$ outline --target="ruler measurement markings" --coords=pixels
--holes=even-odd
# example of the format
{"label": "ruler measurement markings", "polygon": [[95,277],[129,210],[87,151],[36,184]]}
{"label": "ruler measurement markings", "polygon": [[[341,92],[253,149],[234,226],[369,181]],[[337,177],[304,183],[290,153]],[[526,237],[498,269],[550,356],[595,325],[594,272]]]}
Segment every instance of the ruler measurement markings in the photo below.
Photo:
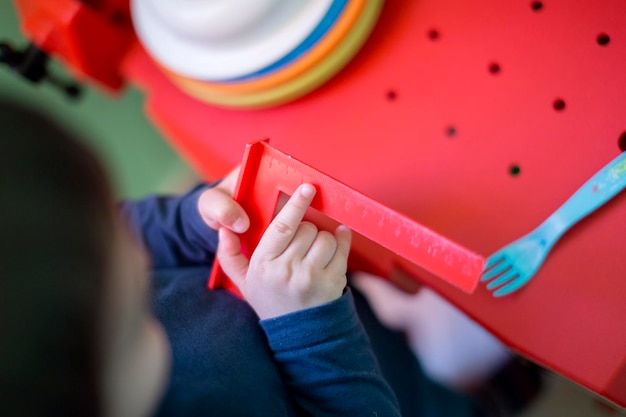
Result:
{"label": "ruler measurement markings", "polygon": [[[477,271],[482,269],[482,258],[409,218],[360,193],[337,180],[271,147],[266,143],[261,142],[248,146],[244,162],[245,178],[241,183],[239,195],[252,206],[258,205],[258,209],[269,211],[267,206],[274,204],[270,217],[262,216],[270,224],[281,192],[290,195],[301,184],[305,182],[314,184],[320,192],[313,202],[312,208],[336,222],[343,223],[367,239],[388,250],[392,253],[436,275],[469,291],[474,285],[467,285],[476,279]],[[271,200],[271,192],[279,193],[275,200]],[[460,274],[471,280],[461,279]]]}

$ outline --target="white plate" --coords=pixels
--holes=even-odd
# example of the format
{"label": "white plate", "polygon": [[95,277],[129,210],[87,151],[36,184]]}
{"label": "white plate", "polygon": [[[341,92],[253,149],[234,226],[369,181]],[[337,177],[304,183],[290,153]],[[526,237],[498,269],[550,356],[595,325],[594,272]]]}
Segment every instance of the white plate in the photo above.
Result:
{"label": "white plate", "polygon": [[251,74],[277,61],[299,45],[317,26],[331,6],[333,0],[131,0],[131,8],[134,26],[140,40],[152,56],[163,65],[173,71],[192,78],[210,81],[223,81]]}

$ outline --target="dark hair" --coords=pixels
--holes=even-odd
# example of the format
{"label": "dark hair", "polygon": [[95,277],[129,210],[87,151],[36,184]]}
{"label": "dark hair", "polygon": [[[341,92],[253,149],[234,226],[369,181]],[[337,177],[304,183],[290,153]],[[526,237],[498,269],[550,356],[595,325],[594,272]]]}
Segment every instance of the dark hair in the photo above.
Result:
{"label": "dark hair", "polygon": [[109,253],[106,244],[112,240],[112,198],[104,170],[93,154],[81,143],[42,114],[18,105],[0,101],[0,411],[5,416],[100,416],[100,371],[101,303]]}

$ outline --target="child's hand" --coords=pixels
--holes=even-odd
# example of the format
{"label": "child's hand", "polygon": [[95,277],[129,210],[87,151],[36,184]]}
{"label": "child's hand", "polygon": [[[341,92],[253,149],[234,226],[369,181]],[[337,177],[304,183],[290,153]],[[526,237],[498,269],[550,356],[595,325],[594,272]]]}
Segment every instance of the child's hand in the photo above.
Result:
{"label": "child's hand", "polygon": [[242,254],[238,237],[226,228],[220,228],[220,242],[217,253],[222,268],[238,287],[244,297],[255,310],[261,319],[265,319],[324,304],[340,298],[346,285],[347,260],[351,241],[351,231],[344,226],[339,226],[334,235],[326,231],[320,231],[310,222],[301,222],[315,194],[315,188],[309,184],[303,184],[296,191],[268,227],[251,257],[250,261]]}
{"label": "child's hand", "polygon": [[225,227],[238,233],[243,233],[249,228],[249,219],[244,210],[232,197],[236,184],[240,167],[237,167],[232,171],[216,186],[208,189],[202,193],[198,201],[198,209],[202,218],[208,226],[216,230]]}

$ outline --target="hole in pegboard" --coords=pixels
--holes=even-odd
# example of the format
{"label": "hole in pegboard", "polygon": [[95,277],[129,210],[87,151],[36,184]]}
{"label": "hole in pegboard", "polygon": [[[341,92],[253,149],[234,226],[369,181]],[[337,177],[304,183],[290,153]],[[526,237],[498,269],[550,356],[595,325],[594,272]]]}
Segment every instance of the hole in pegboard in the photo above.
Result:
{"label": "hole in pegboard", "polygon": [[610,42],[610,38],[607,34],[603,33],[602,33],[598,35],[596,39],[597,43],[601,46],[607,46]]}
{"label": "hole in pegboard", "polygon": [[566,108],[566,104],[564,100],[559,98],[554,100],[553,105],[554,110],[558,111],[562,111]]}
{"label": "hole in pegboard", "polygon": [[536,12],[541,11],[543,8],[544,7],[543,2],[539,1],[533,1],[531,4],[531,9]]}
{"label": "hole in pegboard", "polygon": [[432,29],[428,31],[427,35],[429,40],[434,41],[438,40],[440,37],[441,36],[438,30],[436,29]]}
{"label": "hole in pegboard", "polygon": [[514,177],[519,175],[521,173],[521,169],[519,165],[515,164],[509,167],[509,174]]}
{"label": "hole in pegboard", "polygon": [[619,136],[618,141],[618,145],[620,149],[622,152],[626,152],[626,131],[625,131]]}
{"label": "hole in pegboard", "polygon": [[111,12],[110,16],[110,20],[112,24],[121,27],[128,27],[132,25],[132,24],[128,15],[122,11],[120,10],[115,10]]}
{"label": "hole in pegboard", "polygon": [[450,138],[452,138],[456,136],[458,132],[456,127],[452,125],[446,127],[445,134]]}
{"label": "hole in pegboard", "polygon": [[386,95],[386,99],[389,101],[395,101],[397,98],[397,93],[395,90],[391,89],[387,91]]}
{"label": "hole in pegboard", "polygon": [[492,75],[496,75],[500,73],[501,71],[501,67],[499,63],[493,62],[488,66],[488,70]]}

